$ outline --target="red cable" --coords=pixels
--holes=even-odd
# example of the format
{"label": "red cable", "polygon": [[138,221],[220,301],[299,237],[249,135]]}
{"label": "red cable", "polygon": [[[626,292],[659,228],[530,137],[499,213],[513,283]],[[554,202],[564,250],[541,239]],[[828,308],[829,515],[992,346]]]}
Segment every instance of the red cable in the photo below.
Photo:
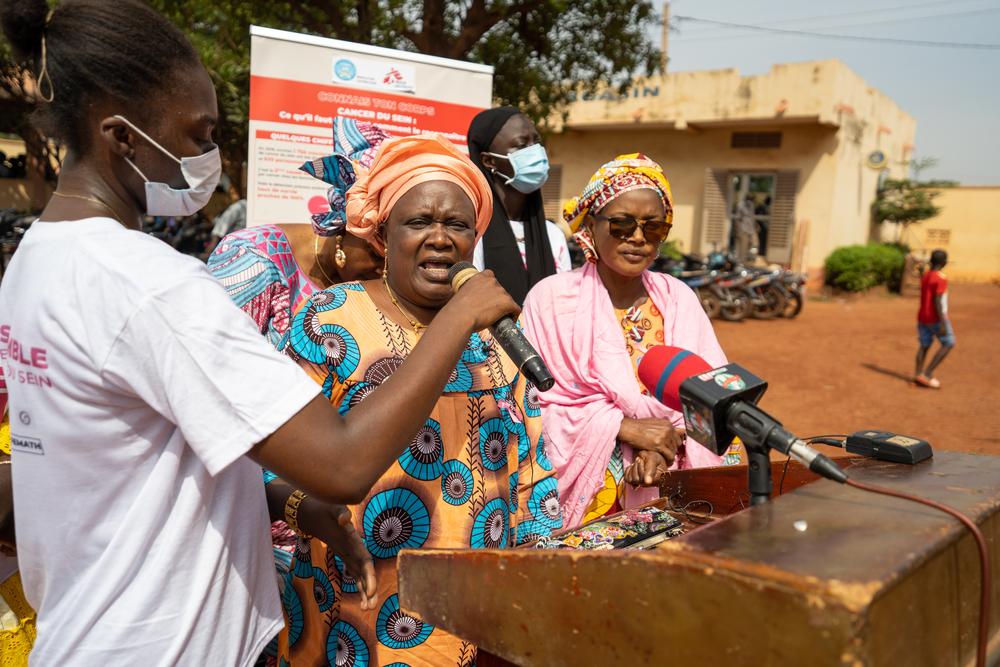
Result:
{"label": "red cable", "polygon": [[985,667],[987,654],[989,614],[990,607],[991,571],[987,545],[983,535],[977,525],[965,515],[950,507],[938,502],[891,489],[867,484],[849,478],[846,484],[869,492],[896,497],[926,505],[951,515],[957,519],[971,532],[977,543],[980,559],[982,584],[981,591],[979,628],[976,667]]}

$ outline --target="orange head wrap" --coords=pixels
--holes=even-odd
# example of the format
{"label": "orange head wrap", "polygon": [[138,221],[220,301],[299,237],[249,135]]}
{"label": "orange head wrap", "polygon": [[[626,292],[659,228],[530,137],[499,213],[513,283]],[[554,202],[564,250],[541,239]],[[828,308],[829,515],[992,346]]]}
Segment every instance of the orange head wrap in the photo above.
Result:
{"label": "orange head wrap", "polygon": [[431,181],[446,181],[458,185],[471,200],[476,211],[476,239],[480,238],[491,221],[493,206],[491,189],[480,170],[448,140],[435,134],[387,139],[379,147],[369,169],[356,166],[358,179],[346,192],[347,231],[368,241],[379,254],[385,255],[384,243],[378,234],[394,206],[403,195],[417,185]]}

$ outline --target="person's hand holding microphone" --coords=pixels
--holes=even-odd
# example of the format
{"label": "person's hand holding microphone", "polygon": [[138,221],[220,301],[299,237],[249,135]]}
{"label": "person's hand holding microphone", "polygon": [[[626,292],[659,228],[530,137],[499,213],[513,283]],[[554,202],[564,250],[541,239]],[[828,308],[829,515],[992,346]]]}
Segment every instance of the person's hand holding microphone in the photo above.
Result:
{"label": "person's hand holding microphone", "polygon": [[[516,306],[494,319],[483,318],[477,331],[488,328],[495,339],[529,381],[540,391],[546,391],[554,385],[554,379],[544,362],[524,336],[511,313],[515,315],[520,311]],[[459,262],[450,269],[449,275],[455,295],[448,305],[449,308],[457,299],[469,299],[468,304],[484,316],[493,312],[489,310],[483,310],[479,290],[488,290],[487,281],[505,294],[509,301],[510,297],[496,281],[491,271],[480,272],[470,262]]]}

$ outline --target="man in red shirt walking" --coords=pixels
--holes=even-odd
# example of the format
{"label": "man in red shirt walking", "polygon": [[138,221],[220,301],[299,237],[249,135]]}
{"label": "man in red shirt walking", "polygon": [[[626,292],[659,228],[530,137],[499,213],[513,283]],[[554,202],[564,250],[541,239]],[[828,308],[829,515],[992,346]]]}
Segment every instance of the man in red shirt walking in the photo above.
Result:
{"label": "man in red shirt walking", "polygon": [[[920,308],[918,314],[918,335],[920,347],[916,357],[916,372],[914,380],[918,385],[935,389],[940,388],[940,381],[932,376],[934,371],[954,347],[956,340],[947,312],[947,279],[941,271],[947,263],[947,253],[940,249],[931,252],[930,269],[924,273],[921,282]],[[928,365],[924,366],[927,353],[935,337],[940,341],[940,347]]]}

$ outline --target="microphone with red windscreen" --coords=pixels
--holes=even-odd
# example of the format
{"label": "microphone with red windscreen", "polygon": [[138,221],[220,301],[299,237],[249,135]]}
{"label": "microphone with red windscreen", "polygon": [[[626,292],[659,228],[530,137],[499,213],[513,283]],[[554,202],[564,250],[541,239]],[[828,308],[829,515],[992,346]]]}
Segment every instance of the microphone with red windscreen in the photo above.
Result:
{"label": "microphone with red windscreen", "polygon": [[657,400],[674,410],[681,412],[682,408],[680,401],[680,384],[688,378],[711,370],[711,366],[703,358],[685,349],[664,345],[658,345],[649,348],[641,360],[638,369],[638,374],[641,382]]}
{"label": "microphone with red windscreen", "polygon": [[683,413],[687,435],[718,455],[724,454],[735,437],[739,436],[747,448],[762,451],[771,448],[794,457],[816,473],[839,482],[845,482],[847,477],[833,462],[781,427],[781,423],[756,406],[767,388],[767,382],[733,362],[714,369],[704,359],[690,351],[675,347],[661,345],[650,347],[639,364],[638,373],[640,380],[653,396],[666,406]]}

